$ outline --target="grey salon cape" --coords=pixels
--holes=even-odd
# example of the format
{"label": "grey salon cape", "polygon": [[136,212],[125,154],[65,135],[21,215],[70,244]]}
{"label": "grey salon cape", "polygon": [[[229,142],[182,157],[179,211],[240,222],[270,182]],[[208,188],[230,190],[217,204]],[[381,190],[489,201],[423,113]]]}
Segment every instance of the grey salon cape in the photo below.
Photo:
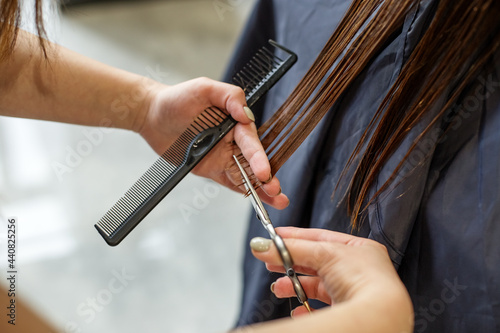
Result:
{"label": "grey salon cape", "polygon": [[[371,238],[385,245],[395,266],[413,301],[415,313],[415,332],[500,332],[500,62],[497,57],[466,90],[456,105],[417,147],[398,177],[397,186],[386,193],[371,207],[358,235]],[[284,193],[290,197],[291,205],[281,212],[268,207],[274,225],[319,228],[351,233],[350,222],[341,195],[332,196],[340,174],[365,128],[427,27],[435,11],[436,0],[425,0],[408,16],[402,28],[371,63],[278,173]],[[258,124],[262,123],[280,106],[303,76],[335,29],[350,4],[349,0],[262,0],[257,2],[228,70],[227,78],[246,63],[251,55],[271,38],[298,53],[298,62],[267,95],[264,101],[254,108]],[[256,260],[247,249],[244,264],[244,291],[238,326],[288,316],[291,308],[288,300],[275,299],[268,286],[280,275],[268,272],[262,262]],[[383,184],[408,149],[415,136],[424,128],[423,124],[415,128],[380,173],[376,186]],[[253,216],[249,225],[248,240],[256,236],[269,237],[260,222]],[[429,114],[434,114],[443,105],[438,105]],[[313,302],[314,307],[322,306]]]}

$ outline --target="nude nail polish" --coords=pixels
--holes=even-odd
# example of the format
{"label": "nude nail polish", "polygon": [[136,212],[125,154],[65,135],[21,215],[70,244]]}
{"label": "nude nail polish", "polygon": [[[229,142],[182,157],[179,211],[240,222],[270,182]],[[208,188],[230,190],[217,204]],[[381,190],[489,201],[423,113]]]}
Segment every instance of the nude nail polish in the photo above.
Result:
{"label": "nude nail polish", "polygon": [[271,245],[272,241],[269,239],[264,238],[260,237],[254,237],[250,242],[250,246],[254,251],[259,252],[263,252],[268,251]]}
{"label": "nude nail polish", "polygon": [[248,106],[244,106],[243,108],[247,116],[251,121],[255,121],[255,117],[253,113],[249,107]]}

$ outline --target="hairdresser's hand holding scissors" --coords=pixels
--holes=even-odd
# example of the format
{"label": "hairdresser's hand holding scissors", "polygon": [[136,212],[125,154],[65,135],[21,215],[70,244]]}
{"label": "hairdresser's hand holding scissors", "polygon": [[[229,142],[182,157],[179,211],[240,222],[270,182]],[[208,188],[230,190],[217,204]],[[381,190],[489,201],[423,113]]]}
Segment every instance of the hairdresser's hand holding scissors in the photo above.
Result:
{"label": "hairdresser's hand holding scissors", "polygon": [[[276,228],[278,233],[284,240],[294,260],[296,272],[307,275],[299,277],[309,299],[317,299],[332,306],[323,310],[315,311],[313,315],[301,316],[308,312],[302,305],[292,312],[295,318],[300,316],[300,320],[294,320],[286,327],[286,322],[275,326],[290,332],[319,332],[323,328],[331,332],[412,332],[413,318],[413,308],[406,290],[398,276],[384,246],[372,240],[320,229],[303,229],[291,228]],[[255,257],[265,262],[270,271],[283,272],[282,261],[274,244],[269,240],[261,238],[252,239],[251,246]],[[277,298],[292,297],[296,294],[290,279],[282,277],[273,284],[272,289]]]}
{"label": "hairdresser's hand holding scissors", "polygon": [[174,86],[160,86],[153,91],[150,106],[138,131],[144,137],[157,153],[161,154],[189,125],[198,114],[205,109],[212,106],[227,110],[235,120],[239,122],[231,132],[193,169],[193,173],[210,178],[225,186],[232,188],[241,183],[241,178],[232,179],[227,171],[229,167],[234,162],[231,155],[239,153],[231,143],[235,142],[249,163],[253,172],[264,185],[259,193],[263,201],[279,209],[285,208],[288,204],[288,198],[282,193],[277,177],[270,177],[271,171],[268,159],[258,138],[252,112],[246,107],[246,102],[243,90],[235,86],[204,78],[200,78],[182,83]]}

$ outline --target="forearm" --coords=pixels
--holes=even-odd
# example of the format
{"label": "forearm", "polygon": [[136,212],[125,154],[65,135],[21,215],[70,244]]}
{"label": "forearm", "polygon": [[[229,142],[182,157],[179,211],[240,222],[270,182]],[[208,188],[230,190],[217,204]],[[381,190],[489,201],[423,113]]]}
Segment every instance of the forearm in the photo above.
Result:
{"label": "forearm", "polygon": [[[293,333],[307,332],[324,333],[338,332],[347,333],[411,333],[413,330],[413,316],[411,303],[401,294],[394,293],[393,295],[383,294],[371,297],[368,295],[335,305],[331,307],[316,311],[311,315],[302,315],[294,320],[283,319],[263,324],[254,325],[251,332],[256,333],[288,332]],[[248,328],[243,328],[234,332],[247,332]]]}
{"label": "forearm", "polygon": [[44,59],[43,54],[38,47],[37,40],[29,33],[20,30],[16,47],[10,59],[0,63],[0,115],[47,120],[87,125],[123,128],[137,131],[141,125],[147,110],[150,96],[161,85],[152,80],[108,66],[51,43],[48,50],[48,60]]}

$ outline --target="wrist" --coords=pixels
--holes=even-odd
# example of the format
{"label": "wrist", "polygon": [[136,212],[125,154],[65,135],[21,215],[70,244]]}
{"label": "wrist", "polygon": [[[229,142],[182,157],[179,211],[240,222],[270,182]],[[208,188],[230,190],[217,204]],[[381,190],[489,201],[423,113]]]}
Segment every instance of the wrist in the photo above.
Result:
{"label": "wrist", "polygon": [[142,133],[143,129],[144,128],[153,105],[158,94],[160,90],[164,89],[166,86],[158,82],[153,80],[146,77],[142,77],[134,91],[138,92],[134,95],[138,96],[142,96],[136,110],[132,113],[131,118],[130,124],[128,129],[133,131],[137,133]]}

